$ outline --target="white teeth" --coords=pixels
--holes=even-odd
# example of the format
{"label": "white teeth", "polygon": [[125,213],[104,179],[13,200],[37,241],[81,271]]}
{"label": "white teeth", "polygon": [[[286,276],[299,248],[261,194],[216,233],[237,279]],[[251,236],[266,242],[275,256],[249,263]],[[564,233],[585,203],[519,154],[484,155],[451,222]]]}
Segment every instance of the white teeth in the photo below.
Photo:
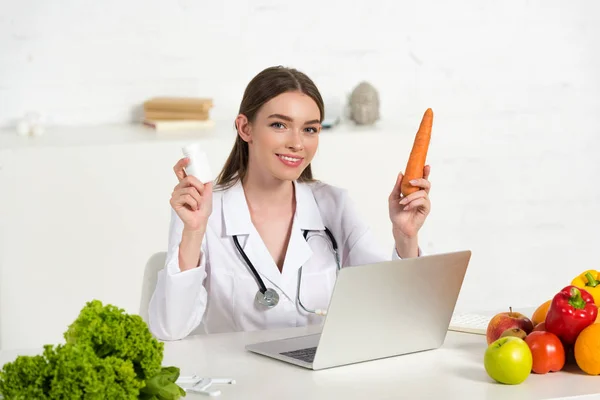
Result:
{"label": "white teeth", "polygon": [[301,160],[298,158],[294,158],[285,156],[281,156],[281,154],[279,157],[285,160],[292,162],[297,162]]}

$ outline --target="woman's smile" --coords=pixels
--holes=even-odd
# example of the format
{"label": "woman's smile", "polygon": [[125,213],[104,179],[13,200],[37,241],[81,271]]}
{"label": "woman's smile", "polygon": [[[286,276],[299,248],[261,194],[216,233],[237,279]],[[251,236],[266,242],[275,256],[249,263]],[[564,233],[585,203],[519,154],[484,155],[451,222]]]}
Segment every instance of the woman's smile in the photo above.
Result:
{"label": "woman's smile", "polygon": [[301,165],[303,161],[303,157],[291,156],[293,155],[276,154],[282,163],[286,165],[287,166],[293,167],[297,167]]}

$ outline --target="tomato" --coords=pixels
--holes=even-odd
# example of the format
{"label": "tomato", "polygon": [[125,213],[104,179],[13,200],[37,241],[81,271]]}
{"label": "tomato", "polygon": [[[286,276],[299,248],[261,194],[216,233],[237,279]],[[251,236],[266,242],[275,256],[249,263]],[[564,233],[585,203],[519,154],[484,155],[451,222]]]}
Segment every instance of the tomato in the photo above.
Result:
{"label": "tomato", "polygon": [[561,370],[565,364],[565,349],[560,339],[553,333],[545,331],[532,331],[525,339],[532,353],[533,359],[532,372],[539,374],[545,374],[549,372],[555,372]]}

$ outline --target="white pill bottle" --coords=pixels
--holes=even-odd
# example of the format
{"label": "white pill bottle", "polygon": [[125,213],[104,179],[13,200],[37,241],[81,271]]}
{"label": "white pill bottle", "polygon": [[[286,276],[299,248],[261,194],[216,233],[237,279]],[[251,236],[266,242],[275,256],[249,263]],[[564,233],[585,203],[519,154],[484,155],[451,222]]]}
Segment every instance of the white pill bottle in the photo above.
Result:
{"label": "white pill bottle", "polygon": [[211,182],[214,179],[210,167],[206,153],[202,149],[200,143],[193,143],[182,148],[183,155],[191,161],[185,169],[186,174],[196,177],[200,182],[205,183]]}

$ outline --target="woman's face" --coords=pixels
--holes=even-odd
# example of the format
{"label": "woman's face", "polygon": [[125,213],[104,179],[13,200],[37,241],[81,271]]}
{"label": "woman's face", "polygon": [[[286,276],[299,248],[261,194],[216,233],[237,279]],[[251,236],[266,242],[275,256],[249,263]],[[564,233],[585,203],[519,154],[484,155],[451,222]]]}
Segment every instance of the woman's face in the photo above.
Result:
{"label": "woman's face", "polygon": [[320,110],[312,98],[300,92],[286,92],[272,99],[263,105],[257,114],[254,122],[248,125],[243,123],[241,129],[244,133],[241,137],[249,143],[249,170],[254,170],[265,176],[269,175],[280,180],[295,180],[299,178],[302,172],[311,162],[317,150],[321,127],[320,120]]}

